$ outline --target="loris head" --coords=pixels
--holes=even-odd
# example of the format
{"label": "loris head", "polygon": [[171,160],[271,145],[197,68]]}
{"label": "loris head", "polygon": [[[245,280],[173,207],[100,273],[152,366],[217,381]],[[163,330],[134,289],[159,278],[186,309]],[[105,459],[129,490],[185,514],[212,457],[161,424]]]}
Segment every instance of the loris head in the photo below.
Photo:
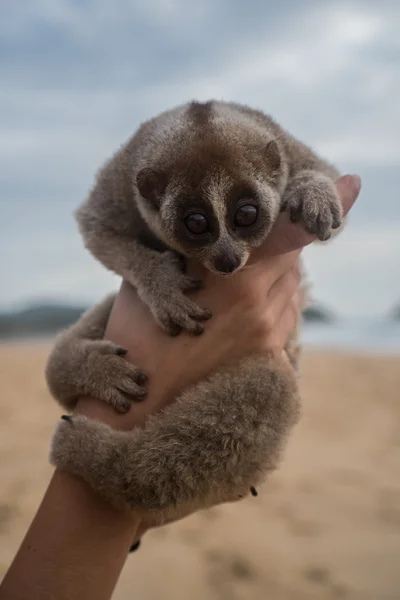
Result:
{"label": "loris head", "polygon": [[171,133],[150,163],[136,174],[139,207],[143,216],[152,229],[170,246],[186,256],[195,258],[203,263],[211,271],[223,274],[231,274],[246,265],[251,249],[260,245],[267,235],[279,211],[279,189],[282,178],[282,156],[276,140],[266,137],[265,131],[250,126],[249,121],[216,121],[206,112],[212,110],[206,105],[191,105],[186,120],[187,127],[180,128],[179,135]]}

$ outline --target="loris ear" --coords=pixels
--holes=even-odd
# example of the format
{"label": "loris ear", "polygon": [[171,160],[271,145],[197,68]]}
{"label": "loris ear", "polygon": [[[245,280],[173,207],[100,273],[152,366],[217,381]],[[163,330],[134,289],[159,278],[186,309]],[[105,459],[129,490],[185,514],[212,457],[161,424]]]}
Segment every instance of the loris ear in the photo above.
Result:
{"label": "loris ear", "polygon": [[265,154],[268,165],[272,172],[273,173],[279,170],[281,163],[281,156],[279,148],[277,143],[275,140],[271,140],[267,145],[265,150]]}
{"label": "loris ear", "polygon": [[151,168],[144,168],[137,174],[136,183],[141,196],[147,200],[156,211],[160,208],[161,200],[163,193],[164,193],[168,183],[166,174],[160,171],[157,171]]}

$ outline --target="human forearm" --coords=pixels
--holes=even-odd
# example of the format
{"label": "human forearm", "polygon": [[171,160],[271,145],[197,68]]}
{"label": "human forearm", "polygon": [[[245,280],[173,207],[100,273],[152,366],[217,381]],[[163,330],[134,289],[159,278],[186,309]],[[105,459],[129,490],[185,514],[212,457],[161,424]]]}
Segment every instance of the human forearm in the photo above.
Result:
{"label": "human forearm", "polygon": [[128,553],[129,548],[141,524],[139,516],[118,512],[106,503],[82,481],[67,474],[56,471],[53,476],[39,509],[13,562],[0,587],[0,600],[77,600],[83,598],[87,600],[108,600],[111,596]]}

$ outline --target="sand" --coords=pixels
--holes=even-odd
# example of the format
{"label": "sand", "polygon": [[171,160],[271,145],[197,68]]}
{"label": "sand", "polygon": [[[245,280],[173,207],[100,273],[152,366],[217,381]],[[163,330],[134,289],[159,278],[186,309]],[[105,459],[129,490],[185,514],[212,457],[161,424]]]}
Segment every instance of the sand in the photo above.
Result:
{"label": "sand", "polygon": [[[291,439],[282,467],[260,491],[259,497],[197,514],[177,524],[148,533],[138,554],[129,556],[113,600],[217,600],[268,599],[277,600],[337,598],[371,600],[400,599],[400,358],[351,355],[323,352],[309,352],[304,355],[302,385],[304,402],[303,417]],[[18,547],[39,503],[51,473],[47,460],[49,438],[60,411],[49,399],[43,379],[43,368],[48,346],[4,345],[0,347],[0,574],[4,573]]]}

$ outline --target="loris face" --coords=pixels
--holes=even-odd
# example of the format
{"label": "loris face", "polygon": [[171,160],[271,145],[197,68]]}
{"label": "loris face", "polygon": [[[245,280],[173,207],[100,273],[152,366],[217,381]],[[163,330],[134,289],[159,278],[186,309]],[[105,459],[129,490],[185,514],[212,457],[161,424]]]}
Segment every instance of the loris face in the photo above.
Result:
{"label": "loris face", "polygon": [[198,153],[193,163],[187,160],[180,164],[176,162],[167,172],[159,169],[146,168],[139,172],[136,182],[141,198],[140,207],[142,214],[153,230],[164,242],[184,255],[198,260],[211,271],[227,275],[241,269],[247,262],[251,249],[260,245],[266,237],[279,211],[279,197],[274,180],[264,162],[261,169],[257,169],[254,164],[245,163],[244,168],[237,164],[233,168],[226,160],[222,161],[208,152],[206,161]]}

